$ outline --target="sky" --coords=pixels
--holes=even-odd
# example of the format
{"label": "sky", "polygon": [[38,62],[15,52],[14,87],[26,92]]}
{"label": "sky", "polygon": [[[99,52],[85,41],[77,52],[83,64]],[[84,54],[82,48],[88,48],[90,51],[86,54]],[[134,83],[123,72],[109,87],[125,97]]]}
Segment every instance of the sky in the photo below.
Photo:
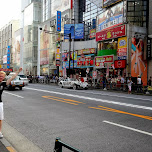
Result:
{"label": "sky", "polygon": [[1,28],[7,24],[13,19],[20,19],[21,5],[21,0],[0,0],[0,28]]}

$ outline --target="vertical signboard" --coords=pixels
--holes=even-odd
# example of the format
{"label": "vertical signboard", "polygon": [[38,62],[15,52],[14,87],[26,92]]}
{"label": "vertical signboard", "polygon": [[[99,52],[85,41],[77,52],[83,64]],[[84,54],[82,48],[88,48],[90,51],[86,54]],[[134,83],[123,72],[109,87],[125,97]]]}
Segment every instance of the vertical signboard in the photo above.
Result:
{"label": "vertical signboard", "polygon": [[118,38],[118,48],[117,52],[118,60],[128,59],[127,58],[127,37],[121,37],[123,38]]}
{"label": "vertical signboard", "polygon": [[8,46],[7,55],[7,68],[10,68],[10,46]]}
{"label": "vertical signboard", "polygon": [[151,58],[151,39],[147,38],[147,59],[150,60]]}
{"label": "vertical signboard", "polygon": [[57,26],[57,31],[60,32],[61,30],[61,11],[57,11],[57,23],[56,28]]}
{"label": "vertical signboard", "polygon": [[143,84],[145,87],[147,84],[147,61],[143,59],[143,53],[144,43],[142,39],[140,39],[132,38],[132,47],[131,62],[131,76],[134,77],[138,77],[138,75],[141,76]]}

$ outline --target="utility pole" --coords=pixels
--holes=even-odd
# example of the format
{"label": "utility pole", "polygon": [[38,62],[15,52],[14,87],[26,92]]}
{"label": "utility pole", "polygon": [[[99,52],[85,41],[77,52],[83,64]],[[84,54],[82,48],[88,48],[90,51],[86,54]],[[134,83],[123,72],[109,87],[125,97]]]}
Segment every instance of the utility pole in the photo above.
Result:
{"label": "utility pole", "polygon": [[71,50],[71,33],[69,33],[69,70],[68,75],[70,78],[70,62]]}

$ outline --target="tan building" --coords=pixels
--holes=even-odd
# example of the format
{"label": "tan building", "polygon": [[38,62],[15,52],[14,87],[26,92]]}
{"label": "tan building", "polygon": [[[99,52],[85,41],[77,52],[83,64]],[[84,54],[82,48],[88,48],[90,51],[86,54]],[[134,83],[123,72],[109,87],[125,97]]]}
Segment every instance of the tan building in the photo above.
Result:
{"label": "tan building", "polygon": [[13,20],[11,21],[3,27],[0,30],[0,62],[1,68],[6,69],[8,69],[7,58],[8,46],[10,46],[10,69],[13,69],[13,61],[12,63],[13,59],[12,52],[14,45],[12,44],[15,44],[15,40],[14,35],[16,30],[17,31],[19,28],[19,20]]}

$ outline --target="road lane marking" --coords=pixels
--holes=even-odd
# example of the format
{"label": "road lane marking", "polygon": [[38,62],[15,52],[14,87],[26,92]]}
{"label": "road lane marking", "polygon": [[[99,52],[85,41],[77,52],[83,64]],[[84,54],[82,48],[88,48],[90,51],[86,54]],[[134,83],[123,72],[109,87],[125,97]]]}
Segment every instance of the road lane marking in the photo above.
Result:
{"label": "road lane marking", "polygon": [[[87,94],[91,94],[105,96],[116,97],[121,98],[119,97],[129,99],[139,100],[148,101],[152,101],[151,99],[138,98],[134,97],[127,96],[115,95],[106,94],[101,92],[99,93],[92,92],[88,91],[78,90],[70,90],[70,89],[67,91],[77,92],[82,93],[82,92]],[[56,88],[59,89],[63,90],[63,88]]]}
{"label": "road lane marking", "polygon": [[47,96],[43,96],[41,97],[53,100],[58,101],[65,103],[66,103],[74,105],[79,105],[75,103],[68,102],[54,98]]}
{"label": "road lane marking", "polygon": [[113,112],[123,114],[129,115],[141,118],[149,120],[152,120],[152,117],[147,116],[143,115],[135,114],[123,111],[122,111],[115,109],[110,108],[101,106],[97,106],[99,107],[89,107],[87,108],[93,109],[100,110]]}
{"label": "road lane marking", "polygon": [[11,147],[6,147],[9,152],[17,152]]}
{"label": "road lane marking", "polygon": [[147,132],[137,129],[129,127],[115,123],[108,121],[103,120],[105,121],[102,122],[106,123],[116,126],[130,130],[140,133],[147,135],[152,136],[152,133]]}
{"label": "road lane marking", "polygon": [[136,108],[141,109],[152,110],[152,107],[149,107],[137,105],[125,103],[118,102],[114,101],[106,100],[95,98],[88,97],[84,96],[76,95],[64,93],[51,91],[39,89],[31,88],[26,87],[25,89],[33,90],[47,93],[55,94],[67,96],[78,98],[88,100],[99,101],[100,102],[112,104],[124,106]]}
{"label": "road lane marking", "polygon": [[69,101],[82,104],[86,104],[85,103],[78,101],[75,100],[62,98],[54,96],[44,96],[42,97],[47,97],[60,99],[62,100]]}
{"label": "road lane marking", "polygon": [[12,95],[20,98],[24,98],[24,97],[11,93],[4,91],[4,93]]}

